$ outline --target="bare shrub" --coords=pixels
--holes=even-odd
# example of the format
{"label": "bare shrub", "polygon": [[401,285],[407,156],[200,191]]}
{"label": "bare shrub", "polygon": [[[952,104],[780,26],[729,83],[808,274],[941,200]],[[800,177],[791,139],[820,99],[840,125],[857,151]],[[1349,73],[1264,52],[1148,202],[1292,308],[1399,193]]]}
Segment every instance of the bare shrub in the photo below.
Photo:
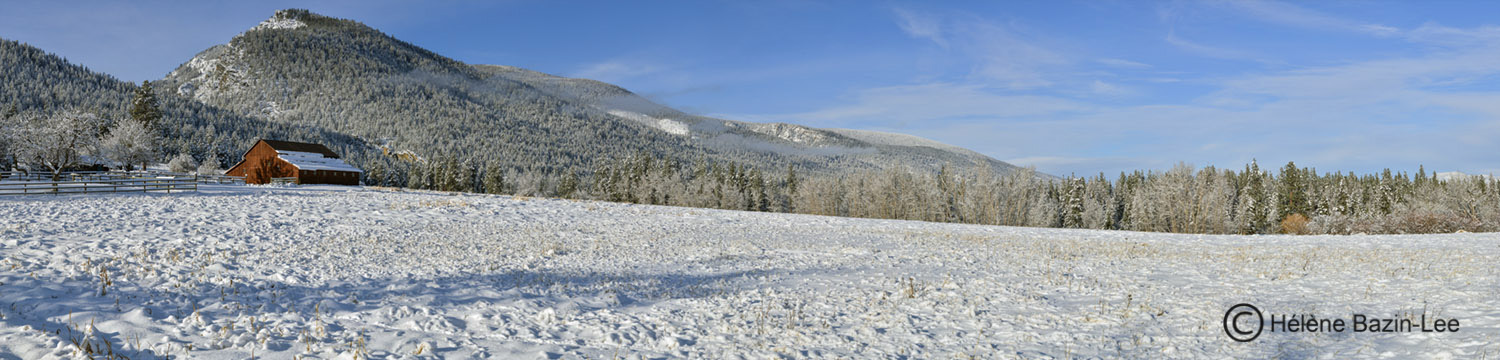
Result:
{"label": "bare shrub", "polygon": [[1290,215],[1283,219],[1281,223],[1281,231],[1285,234],[1304,235],[1310,233],[1308,227],[1308,219],[1303,215],[1299,213]]}

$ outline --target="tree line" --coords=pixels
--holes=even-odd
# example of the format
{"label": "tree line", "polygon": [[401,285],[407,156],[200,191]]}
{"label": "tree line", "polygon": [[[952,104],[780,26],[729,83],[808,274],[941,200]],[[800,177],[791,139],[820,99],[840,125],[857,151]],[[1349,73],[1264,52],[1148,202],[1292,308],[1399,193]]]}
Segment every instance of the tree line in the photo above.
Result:
{"label": "tree line", "polygon": [[[368,184],[414,188],[739,210],[996,225],[1210,234],[1383,234],[1500,231],[1500,183],[1492,178],[1475,176],[1441,180],[1421,167],[1413,174],[1386,169],[1379,174],[1325,173],[1290,162],[1275,172],[1262,169],[1254,161],[1238,171],[1213,167],[1196,168],[1182,163],[1167,171],[1134,171],[1110,179],[1103,175],[1048,180],[1029,169],[1001,175],[985,169],[955,171],[945,166],[937,173],[907,169],[872,170],[841,174],[809,173],[792,166],[773,172],[729,162],[709,160],[689,161],[664,160],[644,152],[605,161],[588,173],[509,168],[500,165],[466,162],[450,157],[408,163],[401,169],[366,170]],[[392,181],[387,172],[402,172],[405,182]]]}

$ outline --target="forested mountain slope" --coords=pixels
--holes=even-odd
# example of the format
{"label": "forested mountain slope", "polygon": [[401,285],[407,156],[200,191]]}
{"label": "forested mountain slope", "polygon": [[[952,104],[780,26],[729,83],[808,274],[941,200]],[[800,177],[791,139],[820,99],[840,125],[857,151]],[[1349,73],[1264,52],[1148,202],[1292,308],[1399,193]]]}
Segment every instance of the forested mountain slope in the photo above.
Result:
{"label": "forested mountain slope", "polygon": [[[0,39],[0,101],[0,121],[16,122],[29,115],[44,115],[72,108],[96,113],[109,119],[125,119],[133,92],[139,86],[98,73],[31,46],[14,41]],[[259,138],[292,139],[328,143],[340,151],[361,159],[371,148],[358,139],[315,127],[274,123],[203,104],[197,101],[172,95],[168,92],[158,91],[163,118],[157,129],[163,133],[163,157],[185,152],[203,159],[212,154],[230,164],[237,160],[249,142]]]}
{"label": "forested mountain slope", "polygon": [[498,162],[509,168],[539,168],[546,171],[589,171],[599,159],[643,153],[665,160],[693,161],[702,159],[735,162],[761,168],[780,168],[790,164],[814,172],[837,173],[850,170],[907,167],[933,170],[945,164],[958,168],[985,166],[1002,173],[1015,167],[973,152],[906,144],[889,144],[791,124],[764,124],[723,120],[691,115],[654,103],[616,86],[592,80],[563,78],[507,66],[465,64],[402,41],[354,21],[326,17],[301,10],[286,10],[226,43],[204,51],[162,79],[160,89],[271,123],[327,129],[422,157],[451,156],[467,161]]}

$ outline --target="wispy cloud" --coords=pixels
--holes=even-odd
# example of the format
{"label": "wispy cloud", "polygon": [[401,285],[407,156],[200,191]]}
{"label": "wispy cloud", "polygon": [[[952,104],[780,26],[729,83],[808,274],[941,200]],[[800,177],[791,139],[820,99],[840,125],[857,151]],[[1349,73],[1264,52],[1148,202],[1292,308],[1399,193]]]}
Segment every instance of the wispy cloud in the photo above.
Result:
{"label": "wispy cloud", "polygon": [[1133,69],[1149,69],[1153,67],[1151,65],[1139,62],[1115,58],[1102,58],[1098,59],[1095,59],[1095,62],[1114,68]]}
{"label": "wispy cloud", "polygon": [[966,44],[980,60],[975,73],[1013,89],[1020,89],[1040,87],[1053,84],[1046,74],[1048,68],[1069,63],[1068,59],[1061,54],[1047,47],[1033,43],[1005,26],[986,22],[972,22],[964,24],[965,32],[971,36]]}
{"label": "wispy cloud", "polygon": [[1247,51],[1206,45],[1184,39],[1178,36],[1174,30],[1168,32],[1164,39],[1167,43],[1177,47],[1188,52],[1207,57],[1232,60],[1246,60],[1266,62],[1265,60],[1259,60],[1262,56]]}
{"label": "wispy cloud", "polygon": [[1380,24],[1355,21],[1325,14],[1295,5],[1276,1],[1264,0],[1236,0],[1221,3],[1231,7],[1240,13],[1263,21],[1298,27],[1350,32],[1383,37],[1390,37],[1400,35],[1401,29]]}
{"label": "wispy cloud", "polygon": [[605,82],[616,83],[629,79],[657,73],[663,70],[662,66],[640,62],[614,61],[607,61],[588,65],[568,75],[571,77],[591,79]]}
{"label": "wispy cloud", "polygon": [[970,71],[968,75],[994,86],[1016,90],[1042,88],[1057,83],[1049,75],[1055,67],[1069,63],[1068,57],[1048,46],[1038,43],[1038,34],[1024,34],[1016,23],[1000,23],[977,17],[964,15],[941,15],[898,8],[893,10],[897,17],[896,25],[910,36],[931,40],[947,51],[946,55],[960,59],[969,64]]}
{"label": "wispy cloud", "polygon": [[1090,85],[1090,90],[1093,94],[1110,97],[1119,97],[1130,96],[1138,93],[1135,89],[1125,86],[1099,80],[1094,80]]}
{"label": "wispy cloud", "polygon": [[902,128],[926,126],[939,119],[947,121],[970,119],[974,120],[1019,119],[1052,114],[1089,110],[1090,106],[1076,101],[1055,97],[1031,95],[1005,95],[979,85],[970,85],[946,83],[884,87],[862,90],[854,94],[848,103],[810,112],[778,115],[725,115],[756,120],[787,121],[823,127]]}
{"label": "wispy cloud", "polygon": [[948,41],[944,36],[941,27],[941,21],[937,17],[927,14],[901,8],[895,8],[893,11],[897,17],[897,23],[900,28],[909,35],[915,38],[926,39],[931,41],[944,48],[948,48]]}
{"label": "wispy cloud", "polygon": [[1415,42],[1456,47],[1474,47],[1493,46],[1500,42],[1500,26],[1486,25],[1467,29],[1450,27],[1432,23],[1427,23],[1406,33],[1408,39]]}

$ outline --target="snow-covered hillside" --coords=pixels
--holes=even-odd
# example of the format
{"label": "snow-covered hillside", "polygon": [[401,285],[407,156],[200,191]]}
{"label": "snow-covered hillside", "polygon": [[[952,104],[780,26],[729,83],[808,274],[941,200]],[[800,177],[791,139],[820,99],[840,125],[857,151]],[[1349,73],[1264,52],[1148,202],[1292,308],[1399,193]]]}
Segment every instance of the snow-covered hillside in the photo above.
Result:
{"label": "snow-covered hillside", "polygon": [[[1289,357],[1494,358],[1500,353],[1500,234],[1292,237],[1205,236],[957,225],[724,211],[541,199],[333,187],[268,188],[206,186],[199,193],[0,198],[0,353],[28,359],[79,357],[80,347],[140,358],[169,355],[187,358],[456,358],[773,357],[936,358],[1107,358]],[[1458,333],[1267,333],[1247,344],[1227,339],[1222,322],[1226,309],[1247,302],[1269,312],[1457,318],[1463,323]]]}

